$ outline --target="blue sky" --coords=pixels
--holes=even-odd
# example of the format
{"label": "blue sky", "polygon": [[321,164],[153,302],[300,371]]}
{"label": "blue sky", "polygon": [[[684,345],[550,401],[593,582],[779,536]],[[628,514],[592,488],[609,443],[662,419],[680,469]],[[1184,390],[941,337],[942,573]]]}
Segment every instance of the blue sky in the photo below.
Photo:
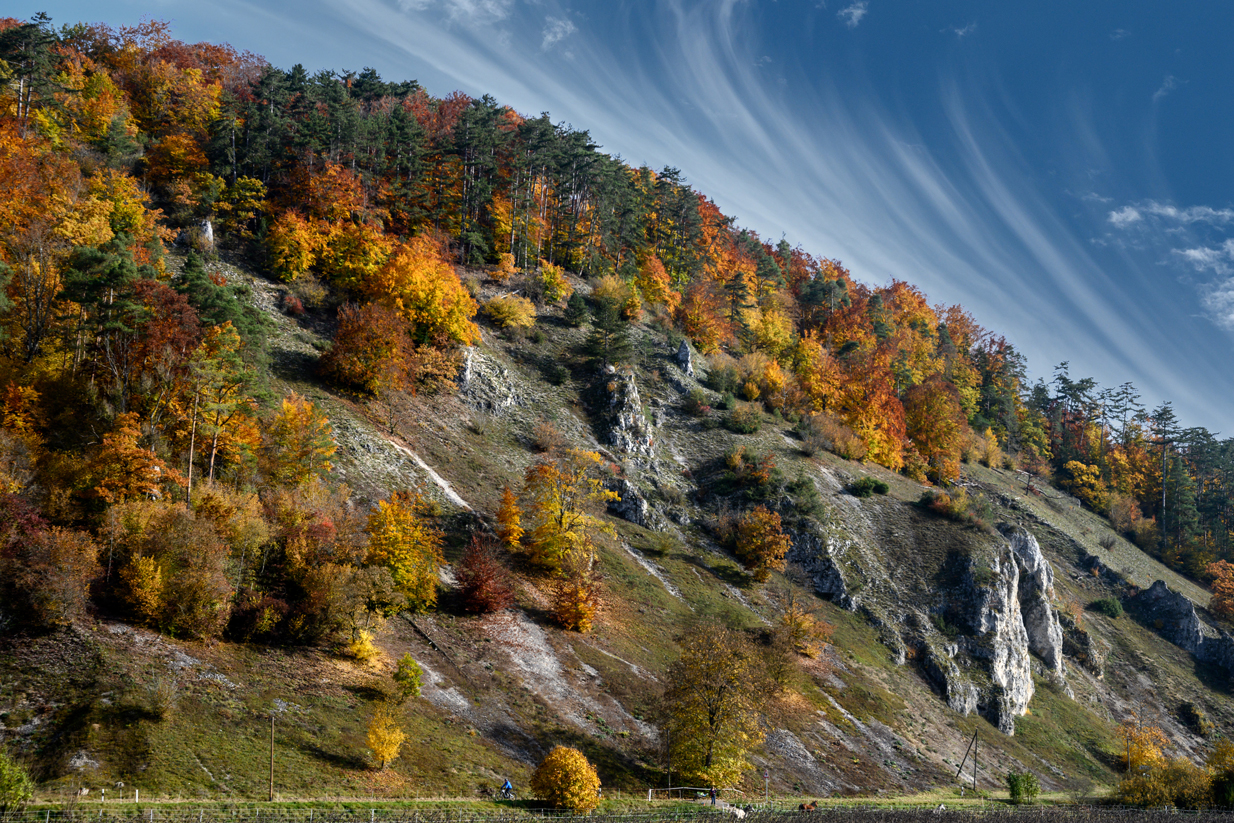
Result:
{"label": "blue sky", "polygon": [[1107,387],[1131,380],[1150,406],[1172,399],[1184,423],[1234,435],[1234,108],[1234,6],[1217,0],[1171,4],[1141,0],[974,2],[959,0],[415,0],[145,0],[17,0],[4,13],[24,17],[46,10],[57,24],[80,21],[131,24],[146,16],[170,20],[179,39],[221,41],[259,53],[280,67],[352,69],[374,66],[387,80],[418,79],[432,93],[488,94],[530,116],[541,112],[588,131],[608,151],[636,165],[674,166],[727,212],[774,243],[782,236],[817,255],[838,258],[861,280],[877,285],[900,278],[921,287],[933,302],[960,303],[1028,356],[1031,376],[1049,378],[1056,363],[1070,361],[1072,378],[1091,376]]}

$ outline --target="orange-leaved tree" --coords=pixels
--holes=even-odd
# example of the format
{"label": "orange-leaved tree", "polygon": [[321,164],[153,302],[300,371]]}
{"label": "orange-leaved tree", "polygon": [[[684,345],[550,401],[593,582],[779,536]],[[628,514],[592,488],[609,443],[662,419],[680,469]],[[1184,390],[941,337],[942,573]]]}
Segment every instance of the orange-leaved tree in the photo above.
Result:
{"label": "orange-leaved tree", "polygon": [[479,332],[472,320],[478,309],[476,304],[445,257],[441,245],[424,234],[411,239],[394,251],[387,262],[362,285],[372,299],[395,310],[408,324],[413,341],[418,345],[430,344],[435,345],[446,341],[467,345],[479,341]]}
{"label": "orange-leaved tree", "polygon": [[407,331],[407,325],[395,311],[387,306],[371,303],[362,306],[346,305],[339,309],[337,334],[330,349],[323,357],[319,367],[322,374],[338,385],[374,396],[381,396],[388,391],[401,389],[409,380],[413,362],[414,347]]}
{"label": "orange-leaved tree", "polygon": [[1234,618],[1234,565],[1222,560],[1209,564],[1205,573],[1212,578],[1212,595],[1208,608],[1217,616],[1227,620]]}
{"label": "orange-leaved tree", "polygon": [[783,531],[780,515],[761,505],[739,518],[735,534],[737,555],[756,581],[765,582],[773,571],[783,571],[785,567],[785,558],[790,547],[790,541]]}
{"label": "orange-leaved tree", "polygon": [[507,548],[516,549],[519,545],[524,532],[521,523],[522,511],[512,490],[507,486],[504,490],[500,506],[497,515],[497,536]]}
{"label": "orange-leaved tree", "polygon": [[961,406],[959,394],[952,384],[939,375],[935,374],[909,389],[902,400],[907,435],[929,466],[930,479],[940,482],[950,482],[958,479],[963,440],[968,428]]}

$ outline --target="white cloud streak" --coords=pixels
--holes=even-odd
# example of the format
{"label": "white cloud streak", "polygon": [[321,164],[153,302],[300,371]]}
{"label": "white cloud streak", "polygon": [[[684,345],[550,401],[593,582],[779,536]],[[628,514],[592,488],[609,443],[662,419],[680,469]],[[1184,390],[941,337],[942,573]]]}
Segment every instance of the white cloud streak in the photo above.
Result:
{"label": "white cloud streak", "polygon": [[570,35],[576,32],[575,24],[566,18],[548,17],[544,26],[541,50],[547,50]]}
{"label": "white cloud streak", "polygon": [[843,21],[850,29],[857,27],[868,12],[868,4],[867,0],[859,0],[842,9],[837,13],[837,17]]}
{"label": "white cloud streak", "polygon": [[1152,100],[1155,104],[1171,92],[1176,89],[1178,83],[1175,77],[1171,75],[1167,75],[1164,79],[1161,85],[1152,96]]}

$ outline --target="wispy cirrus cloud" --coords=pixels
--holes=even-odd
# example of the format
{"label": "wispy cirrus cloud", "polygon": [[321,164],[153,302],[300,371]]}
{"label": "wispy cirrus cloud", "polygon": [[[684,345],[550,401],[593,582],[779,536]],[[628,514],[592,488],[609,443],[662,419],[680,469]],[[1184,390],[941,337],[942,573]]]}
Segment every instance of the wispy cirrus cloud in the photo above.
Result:
{"label": "wispy cirrus cloud", "polygon": [[513,0],[398,0],[399,7],[406,11],[422,11],[432,8],[438,8],[444,11],[452,22],[471,24],[478,23],[490,23],[506,19],[510,15]]}
{"label": "wispy cirrus cloud", "polygon": [[1107,221],[1117,233],[1105,239],[1119,245],[1146,249],[1167,266],[1181,266],[1184,271],[1192,273],[1183,280],[1194,288],[1205,316],[1221,327],[1234,330],[1234,238],[1234,208],[1201,205],[1182,207],[1161,201],[1150,200],[1129,204],[1108,212]]}
{"label": "wispy cirrus cloud", "polygon": [[1167,75],[1164,79],[1161,85],[1152,96],[1152,100],[1154,103],[1158,102],[1177,88],[1178,82],[1173,75]]}
{"label": "wispy cirrus cloud", "polygon": [[837,17],[843,21],[850,28],[856,28],[868,12],[868,4],[867,0],[858,0],[837,12]]}
{"label": "wispy cirrus cloud", "polygon": [[1122,40],[1132,35],[1131,32],[1124,28],[1118,28],[1111,32],[1109,36],[1111,40],[1116,41]]}
{"label": "wispy cirrus cloud", "polygon": [[952,27],[947,31],[954,33],[958,39],[961,39],[976,32],[978,27],[976,22],[974,21],[962,27]]}
{"label": "wispy cirrus cloud", "polygon": [[549,16],[551,17],[546,18],[541,46],[541,50],[547,50],[577,31],[575,24],[568,19]]}
{"label": "wispy cirrus cloud", "polygon": [[1180,208],[1172,204],[1153,200],[1149,200],[1127,205],[1108,214],[1108,221],[1117,227],[1124,228],[1141,220],[1146,216],[1158,218],[1163,222],[1181,225],[1204,224],[1215,226],[1221,226],[1234,223],[1234,208],[1214,208],[1202,205]]}

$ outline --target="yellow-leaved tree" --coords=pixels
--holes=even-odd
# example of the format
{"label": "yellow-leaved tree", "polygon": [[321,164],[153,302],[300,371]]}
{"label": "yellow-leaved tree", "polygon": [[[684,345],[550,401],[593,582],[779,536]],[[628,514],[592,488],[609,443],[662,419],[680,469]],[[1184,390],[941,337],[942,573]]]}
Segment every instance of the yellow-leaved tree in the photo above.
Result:
{"label": "yellow-leaved tree", "polygon": [[681,640],[681,656],[669,669],[668,684],[664,696],[665,726],[673,762],[687,780],[701,781],[697,785],[725,787],[736,785],[749,766],[748,752],[762,741],[759,712],[764,685],[757,666],[758,657],[739,634],[717,623],[704,623],[697,626]]}
{"label": "yellow-leaved tree", "polygon": [[425,519],[423,501],[417,493],[403,491],[394,493],[389,500],[380,502],[369,518],[367,530],[370,540],[368,562],[388,567],[397,589],[406,596],[409,608],[415,611],[423,611],[436,606],[438,572],[444,561],[441,550],[442,533]]}
{"label": "yellow-leaved tree", "polygon": [[439,244],[427,236],[421,235],[411,239],[394,251],[384,265],[365,280],[362,286],[370,298],[396,310],[409,325],[412,338],[417,345],[430,344],[436,345],[445,341],[468,345],[479,341],[479,330],[472,320],[479,308],[462,284]]}
{"label": "yellow-leaved tree", "polygon": [[290,485],[298,485],[322,473],[329,472],[331,468],[329,460],[336,450],[332,428],[328,418],[309,401],[294,392],[284,399],[279,412],[266,427],[263,434],[263,457],[267,475],[275,482]]}
{"label": "yellow-leaved tree", "polygon": [[556,746],[542,762],[533,774],[530,785],[535,796],[558,808],[567,809],[577,814],[591,811],[599,805],[600,780],[596,771],[581,751],[570,747]]}
{"label": "yellow-leaved tree", "polygon": [[570,448],[561,458],[542,460],[529,467],[525,475],[523,492],[526,528],[523,536],[523,545],[533,563],[555,573],[561,572],[567,556],[576,552],[589,553],[591,536],[595,532],[611,533],[612,529],[595,515],[611,500],[617,499],[617,494],[606,489],[601,473],[603,462],[599,453]]}
{"label": "yellow-leaved tree", "polygon": [[406,734],[400,728],[392,710],[387,704],[382,703],[377,706],[370,720],[367,731],[367,744],[382,770],[394,759],[398,756],[399,751],[406,738]]}

